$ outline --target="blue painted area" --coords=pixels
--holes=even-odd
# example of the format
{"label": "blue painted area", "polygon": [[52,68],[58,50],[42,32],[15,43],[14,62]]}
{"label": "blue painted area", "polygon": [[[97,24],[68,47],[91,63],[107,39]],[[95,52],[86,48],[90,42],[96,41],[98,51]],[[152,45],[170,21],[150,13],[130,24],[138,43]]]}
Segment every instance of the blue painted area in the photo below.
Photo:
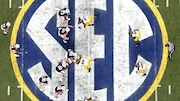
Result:
{"label": "blue painted area", "polygon": [[[149,74],[146,79],[142,85],[133,95],[129,97],[126,101],[135,101],[142,97],[147,90],[148,90],[156,76],[159,69],[160,64],[162,56],[161,57],[162,49],[162,41],[161,32],[157,21],[149,7],[145,4],[144,0],[135,0],[134,2],[139,6],[147,17],[152,28],[153,32],[153,36],[146,39],[140,42],[140,46],[136,47],[133,39],[129,36],[129,42],[130,50],[129,48],[130,56],[130,69],[129,73],[131,73],[134,67],[138,54],[144,58],[152,63],[152,67]],[[114,101],[113,76],[113,0],[106,0],[107,4],[107,12],[99,9],[95,9],[95,16],[99,16],[95,21],[95,30],[94,28],[95,33],[101,34],[105,36],[105,58],[98,58],[95,64],[95,71],[94,69],[95,75],[94,79],[95,81],[95,90],[99,90],[107,87],[107,101]],[[29,33],[24,32],[24,28],[26,28],[29,21],[32,15],[37,9],[45,0],[35,0],[35,1],[28,10],[25,15],[21,23],[18,33],[17,39],[17,43],[19,43],[23,49],[28,51],[28,54],[25,54],[18,58],[18,62],[19,68],[24,80],[27,85],[38,99],[42,101],[47,101],[48,97],[41,92],[36,86],[33,82],[28,73],[27,70],[39,62],[42,62],[43,67],[48,75],[51,77],[51,63],[33,41],[28,34]],[[71,29],[70,34],[69,32],[70,41],[66,44],[63,43],[61,38],[57,34],[58,29],[56,27],[56,14],[50,20],[47,25],[45,29],[55,38],[64,49],[70,48],[74,50],[75,34],[75,29]],[[70,65],[68,72],[68,90],[69,88],[68,97],[68,101],[74,101],[74,88],[75,90],[74,83],[74,76],[75,78],[74,69],[74,65]],[[75,20],[75,0],[69,0],[69,7],[71,12],[69,24],[74,26]]]}
{"label": "blue painted area", "polygon": [[109,0],[105,1],[108,2],[107,5],[107,11],[99,10],[100,9],[95,9],[95,16],[99,16],[97,17],[99,18],[95,19],[95,30],[94,28],[95,33],[102,34],[104,34],[105,38],[105,57],[104,59],[97,59],[97,61],[95,63],[95,70],[94,68],[95,74],[95,90],[99,90],[105,88],[107,88],[107,101],[113,101],[114,99],[113,79],[112,80],[113,76],[113,1],[107,1]]}
{"label": "blue painted area", "polygon": [[[74,93],[75,88],[74,85],[75,87],[75,79],[74,81],[75,77],[74,68],[74,64],[71,64],[69,69],[68,70],[68,75],[69,73],[68,78],[68,90],[69,88],[68,95],[68,101],[74,101],[75,95],[74,96],[75,92]],[[75,26],[75,0],[68,0],[69,2],[69,8],[71,12],[70,16],[68,16],[72,19],[69,21],[69,25]],[[75,29],[71,29],[70,36],[69,35],[70,41],[68,43],[68,48],[70,48],[74,50],[75,38]]]}

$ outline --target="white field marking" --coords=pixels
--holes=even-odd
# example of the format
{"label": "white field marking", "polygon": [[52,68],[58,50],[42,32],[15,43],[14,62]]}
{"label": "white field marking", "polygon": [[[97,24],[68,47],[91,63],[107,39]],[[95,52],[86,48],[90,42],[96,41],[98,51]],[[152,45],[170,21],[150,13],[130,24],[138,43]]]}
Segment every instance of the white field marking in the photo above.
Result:
{"label": "white field marking", "polygon": [[24,7],[25,2],[24,1],[25,0],[21,0],[23,1],[21,3],[22,3],[20,7],[19,5],[18,8],[20,8]]}
{"label": "white field marking", "polygon": [[12,8],[12,0],[9,0],[9,8]]}
{"label": "white field marking", "polygon": [[154,0],[153,1],[154,5],[157,7],[159,7],[159,5],[156,5],[156,1]]}
{"label": "white field marking", "polygon": [[[129,55],[129,33],[128,35],[129,27],[128,28],[129,24],[132,28],[133,29],[139,29],[141,32],[141,36],[140,41],[152,36],[152,32],[153,33],[146,17],[144,14],[136,4],[131,0],[115,0],[113,5],[114,9],[113,18],[114,16],[114,30],[113,28],[114,36],[114,47],[113,51],[114,55],[114,81],[114,100],[117,101],[123,101],[133,94],[142,84],[146,78],[148,76],[143,76],[139,74],[136,73],[136,69],[135,67],[131,73],[130,74],[129,65],[129,60],[130,62]],[[146,64],[148,68],[147,75],[148,75],[150,69],[152,64],[144,58],[142,56],[138,55],[137,60],[136,62],[141,61]],[[133,16],[136,15],[138,16]]]}
{"label": "white field marking", "polygon": [[[47,97],[54,99],[51,95],[55,94],[54,93],[54,87],[55,87],[60,84],[59,83],[58,80],[60,75],[57,73],[56,72],[55,67],[57,66],[57,62],[62,59],[64,58],[64,53],[65,55],[66,51],[52,36],[45,28],[47,25],[49,21],[49,20],[58,12],[54,9],[57,8],[59,4],[59,8],[60,6],[60,0],[46,0],[46,1],[42,3],[32,16],[27,27],[26,31],[35,43],[46,57],[50,62],[52,64],[50,68],[52,69],[51,84],[50,88],[49,89],[53,92],[49,92],[52,94]],[[40,63],[36,64],[32,67],[36,67],[43,68],[42,64],[38,64]],[[68,95],[67,93],[63,99],[63,101],[67,101],[68,99]],[[66,86],[68,85],[66,81]],[[64,78],[67,79],[67,78],[68,77]],[[60,99],[62,98],[60,97],[59,97]],[[55,32],[54,34],[56,34]]]}
{"label": "white field marking", "polygon": [[171,95],[171,85],[168,85],[168,94]]}
{"label": "white field marking", "polygon": [[21,86],[18,86],[16,87],[21,89],[20,96],[20,101],[23,101],[23,90]]}
{"label": "white field marking", "polygon": [[[100,0],[105,2],[101,2],[98,0],[93,0],[89,1],[85,0],[75,0],[75,10],[76,8],[75,17],[75,51],[82,54],[84,59],[89,58],[104,58],[104,35],[94,35],[94,27],[92,26],[82,29],[79,29],[78,26],[78,17],[83,17],[94,16],[94,9],[97,3],[98,4],[102,3],[106,4],[106,0]],[[82,65],[75,65],[75,101],[80,100],[78,99],[83,99],[88,96],[92,96],[96,95],[100,101],[106,101],[107,99],[107,90],[106,88],[98,90],[94,90],[94,64],[92,61],[91,66],[91,71],[89,74],[88,72],[84,70]],[[97,8],[101,9],[101,7],[99,5]],[[86,3],[90,2],[89,3],[89,4]],[[102,34],[101,32],[100,34]],[[89,40],[88,38],[89,36]],[[80,7],[82,8],[79,8]]]}
{"label": "white field marking", "polygon": [[166,0],[166,7],[169,7],[169,0]]}
{"label": "white field marking", "polygon": [[155,91],[155,101],[158,101],[158,95],[157,88],[162,86],[160,85],[158,85]]}
{"label": "white field marking", "polygon": [[7,91],[7,95],[10,95],[10,86],[8,86]]}

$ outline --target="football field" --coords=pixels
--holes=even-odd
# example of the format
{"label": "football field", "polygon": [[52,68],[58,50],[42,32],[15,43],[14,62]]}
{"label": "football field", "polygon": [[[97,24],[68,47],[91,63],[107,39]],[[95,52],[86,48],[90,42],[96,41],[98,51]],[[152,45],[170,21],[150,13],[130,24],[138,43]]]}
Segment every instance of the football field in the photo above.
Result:
{"label": "football field", "polygon": [[[178,50],[180,46],[179,42],[180,36],[179,37],[180,12],[180,0],[151,0],[155,4],[148,3],[150,0],[135,0],[133,1],[129,0],[125,1],[121,0],[85,0],[86,2],[82,0],[20,0],[16,1],[12,0],[0,0],[0,25],[7,21],[11,22],[8,34],[4,35],[2,31],[0,35],[1,48],[0,77],[1,84],[0,91],[1,96],[0,101],[36,101],[37,99],[41,101],[46,101],[47,99],[57,101],[82,101],[87,97],[97,97],[96,101],[134,101],[138,100],[159,101],[179,101],[180,97],[180,87],[179,73],[180,75],[179,58],[180,53]],[[94,58],[98,61],[91,62],[91,71],[90,73],[83,69],[81,65],[71,64],[69,66],[68,73],[65,77],[63,82],[68,91],[58,99],[54,98],[53,89],[60,84],[58,80],[59,76],[53,68],[56,66],[58,61],[64,57],[64,55],[68,48],[70,48],[83,55],[83,58]],[[62,23],[68,25],[68,24],[73,25],[69,34],[70,39],[68,43],[64,43],[57,33],[58,29],[62,24],[61,22],[58,18],[57,12],[57,8],[69,7],[71,13],[69,22]],[[167,61],[167,65],[168,66],[160,68],[161,63],[166,65],[166,57],[162,54],[164,42],[166,42],[167,39],[175,44],[175,51],[173,54],[172,59]],[[98,16],[93,23],[96,25],[86,28],[79,28],[77,17],[84,16],[91,16]],[[8,47],[14,43],[20,43],[24,52],[29,52],[17,58],[16,59]],[[38,83],[38,78],[43,75],[47,75],[52,79],[44,92],[40,91]],[[146,76],[142,76],[136,72],[134,65],[137,61],[141,61],[147,64],[148,70]],[[131,29],[140,29],[141,33],[140,43],[139,47],[135,46],[135,41],[126,33]],[[165,29],[161,26],[163,22],[154,18],[162,17],[165,25]],[[157,10],[151,11],[152,7],[156,7]],[[161,16],[157,15],[159,9]],[[164,73],[162,78],[158,75]],[[159,27],[158,21],[162,22]],[[147,6],[146,3],[152,6],[151,7]],[[164,71],[160,69],[164,68],[166,70]],[[167,32],[168,38],[166,35],[166,30]]]}

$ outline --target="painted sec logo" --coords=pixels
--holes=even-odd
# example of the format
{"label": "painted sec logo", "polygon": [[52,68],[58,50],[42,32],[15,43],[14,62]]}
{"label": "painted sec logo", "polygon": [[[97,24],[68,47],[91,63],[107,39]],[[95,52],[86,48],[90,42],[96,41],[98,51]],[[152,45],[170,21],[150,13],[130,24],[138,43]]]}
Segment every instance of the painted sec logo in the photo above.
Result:
{"label": "painted sec logo", "polygon": [[[20,44],[22,52],[28,51],[27,54],[21,54],[21,56],[16,58],[12,52],[11,57],[14,71],[18,81],[26,94],[33,101],[49,101],[53,100],[58,101],[83,101],[87,98],[92,98],[98,101],[136,101],[138,100],[143,101],[147,100],[156,88],[160,81],[166,68],[167,60],[167,49],[163,46],[168,40],[166,29],[160,14],[156,8],[150,0],[104,0],[93,1],[87,0],[34,0],[28,0],[26,4],[22,9],[19,14],[14,25],[11,40],[11,45],[16,43]],[[65,58],[65,54],[69,48],[70,49],[83,55],[83,58],[93,58],[97,61],[91,62],[91,71],[89,72],[83,69],[83,65],[73,64],[69,64],[68,72],[63,75],[63,80],[59,80],[62,76],[55,69],[59,61]],[[91,16],[98,16],[94,21],[94,25],[83,29],[79,29],[78,18],[81,17],[88,17]],[[58,35],[58,29],[63,26],[67,26],[69,25],[73,26],[68,34],[69,39],[66,44]],[[58,16],[58,10],[64,8],[69,8],[70,11],[69,20],[63,21]],[[47,81],[46,85],[41,85],[39,81],[41,77],[45,77]],[[62,86],[60,95],[56,96],[57,87],[61,85]]]}

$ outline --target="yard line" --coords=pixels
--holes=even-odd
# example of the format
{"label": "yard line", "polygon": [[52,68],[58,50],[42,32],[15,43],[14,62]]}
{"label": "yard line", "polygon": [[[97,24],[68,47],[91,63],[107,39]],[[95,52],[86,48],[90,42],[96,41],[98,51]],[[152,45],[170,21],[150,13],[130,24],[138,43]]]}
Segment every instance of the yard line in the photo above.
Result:
{"label": "yard line", "polygon": [[159,5],[156,5],[156,1],[154,0],[153,1],[154,5],[157,7],[159,7]]}
{"label": "yard line", "polygon": [[23,0],[22,1],[22,5],[17,8],[21,8],[25,6],[24,5],[25,1]]}
{"label": "yard line", "polygon": [[7,91],[7,95],[10,95],[10,86],[8,86]]}
{"label": "yard line", "polygon": [[9,0],[9,8],[12,8],[12,0]]}
{"label": "yard line", "polygon": [[169,0],[166,0],[166,7],[169,7]]}
{"label": "yard line", "polygon": [[171,85],[168,85],[168,94],[171,95]]}
{"label": "yard line", "polygon": [[155,91],[155,101],[158,101],[158,95],[157,88],[162,86],[160,85],[158,85]]}
{"label": "yard line", "polygon": [[20,101],[23,101],[23,90],[21,86],[18,86],[16,87],[21,89],[20,97]]}

